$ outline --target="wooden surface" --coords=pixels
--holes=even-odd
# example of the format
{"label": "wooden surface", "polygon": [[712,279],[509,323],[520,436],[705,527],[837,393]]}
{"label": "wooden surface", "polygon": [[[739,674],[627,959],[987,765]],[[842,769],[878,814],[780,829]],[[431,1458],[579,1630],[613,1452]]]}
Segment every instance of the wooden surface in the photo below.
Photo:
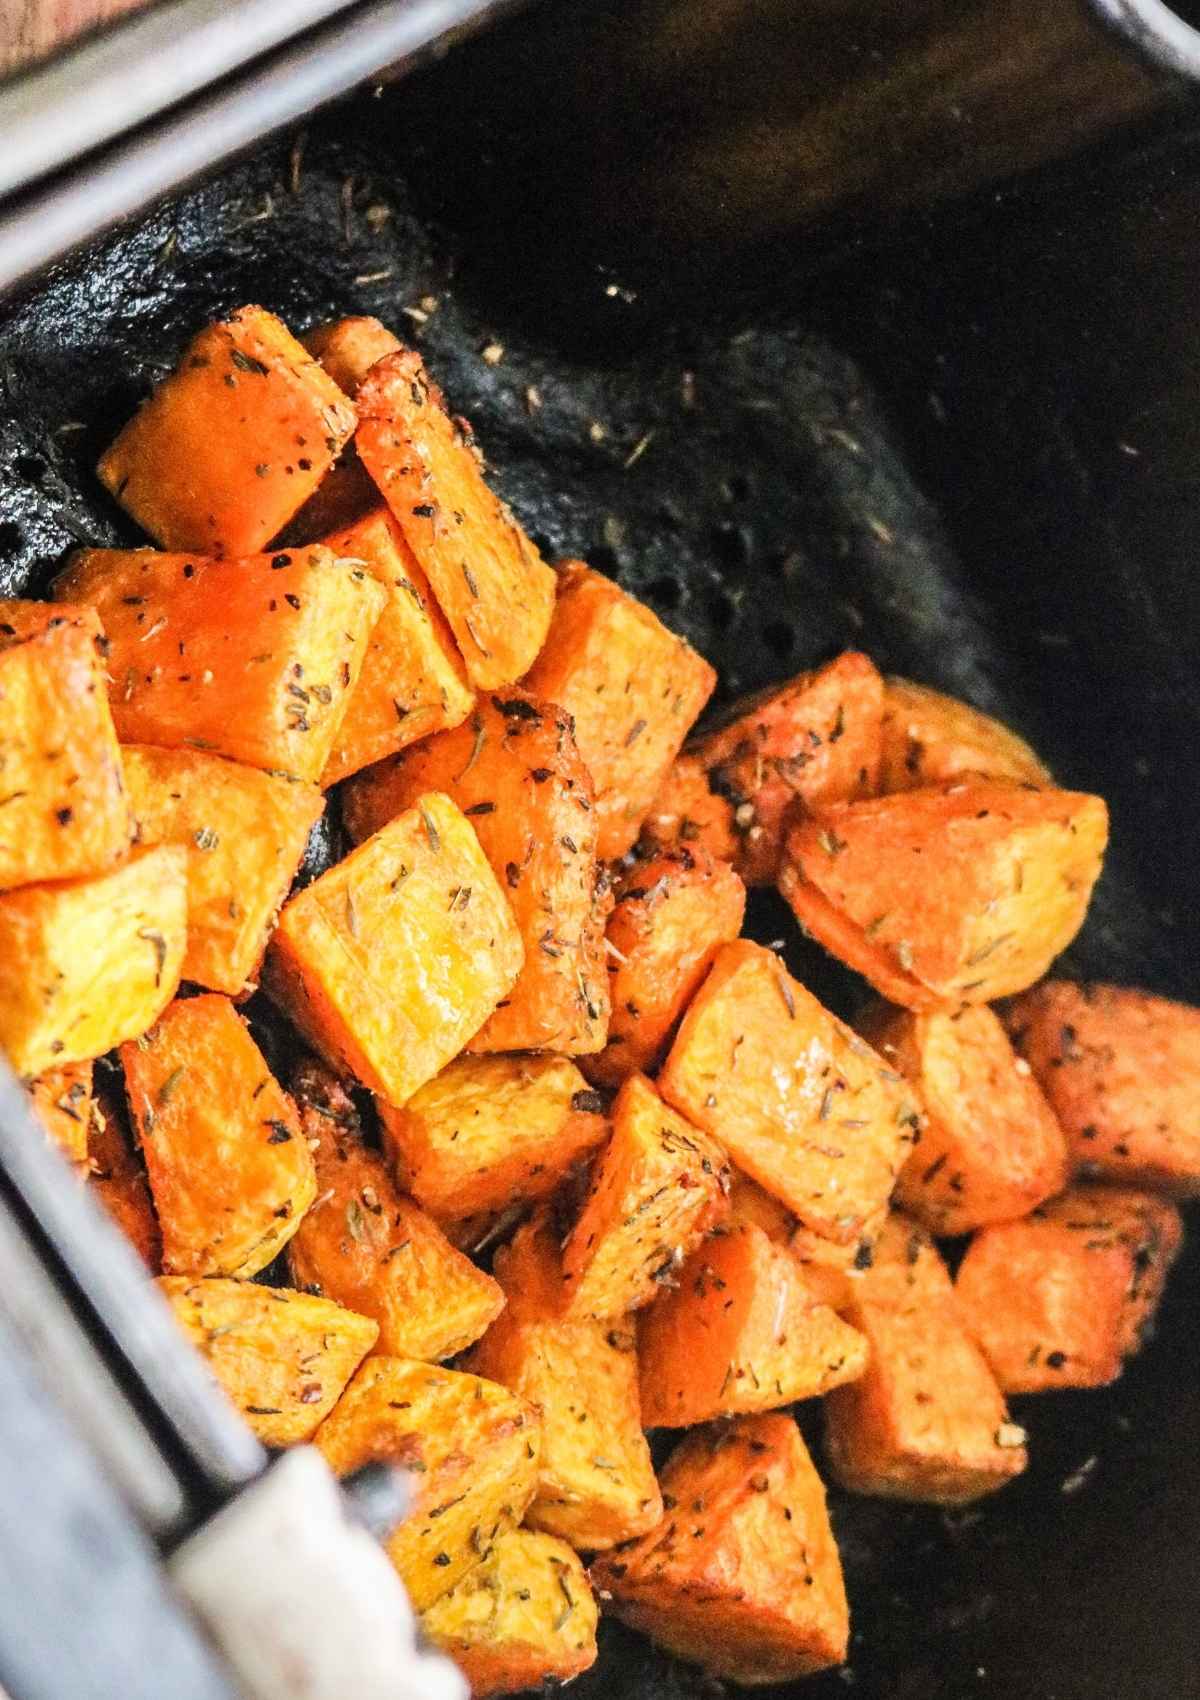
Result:
{"label": "wooden surface", "polygon": [[144,4],[146,0],[0,0],[0,75],[44,56],[54,48],[83,32]]}

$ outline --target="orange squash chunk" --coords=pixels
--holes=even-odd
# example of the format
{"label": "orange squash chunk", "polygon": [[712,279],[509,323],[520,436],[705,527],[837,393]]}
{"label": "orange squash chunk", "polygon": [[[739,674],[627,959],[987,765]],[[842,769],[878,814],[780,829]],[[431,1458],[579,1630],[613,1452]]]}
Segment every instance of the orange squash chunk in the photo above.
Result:
{"label": "orange squash chunk", "polygon": [[226,998],[207,994],[174,1003],[148,1034],[120,1048],[130,1109],[145,1163],[163,1238],[163,1264],[167,1274],[252,1276],[267,1265],[288,1241],[316,1195],[315,1169],[292,1102],[275,1081],[241,1017]]}
{"label": "orange squash chunk", "polygon": [[1029,782],[1038,786],[1053,785],[1052,776],[1025,742],[998,721],[962,701],[896,676],[885,681],[883,708],[883,760],[878,791],[887,794],[947,783],[970,775]]}
{"label": "orange squash chunk", "polygon": [[335,385],[347,396],[354,397],[363,378],[381,358],[401,351],[402,344],[378,319],[370,316],[350,316],[311,329],[300,339],[305,349],[318,360]]}
{"label": "orange squash chunk", "polygon": [[793,1213],[780,1201],[735,1168],[732,1181],[729,1218],[731,1226],[749,1225],[760,1229],[775,1244],[786,1248],[800,1269],[805,1285],[815,1300],[841,1313],[851,1305],[856,1278],[873,1262],[874,1248],[888,1216],[886,1205],[864,1226],[857,1240],[843,1245],[821,1237],[799,1223]]}
{"label": "orange squash chunk", "polygon": [[206,1360],[215,1379],[263,1444],[277,1449],[310,1441],[379,1335],[376,1324],[327,1299],[251,1282],[222,1278],[195,1279],[185,1276],[164,1276],[158,1284],[184,1334]]}
{"label": "orange squash chunk", "polygon": [[305,1067],[298,1082],[304,1134],[315,1155],[318,1197],[290,1243],[289,1262],[296,1285],[329,1297],[378,1323],[380,1352],[416,1359],[441,1360],[462,1351],[482,1334],[504,1306],[499,1285],[453,1247],[425,1211],[398,1192],[381,1157],[364,1144],[353,1104],[336,1081],[317,1067]]}
{"label": "orange squash chunk", "polygon": [[311,829],[323,811],[323,800],[317,788],[201,752],[130,745],[123,750],[126,781],[141,843],[181,845],[187,856],[187,946],[182,973],[186,980],[237,997],[252,989],[272,925],[299,866]]}
{"label": "orange squash chunk", "polygon": [[670,767],[642,824],[641,839],[648,852],[673,849],[677,846],[705,850],[715,860],[733,862],[738,853],[739,840],[734,827],[734,810],[728,799],[713,792],[703,762],[693,754],[681,754]]}
{"label": "orange squash chunk", "polygon": [[724,946],[683,1020],[657,1084],[665,1099],[719,1141],[737,1167],[782,1201],[816,1234],[844,1245],[856,1242],[887,1200],[912,1142],[918,1109],[893,1070],[790,975],[773,952],[743,939]]}
{"label": "orange squash chunk", "polygon": [[102,628],[94,611],[89,608],[0,600],[0,891],[37,882],[85,876],[107,870],[128,851],[133,823],[122,783],[121,760],[106,694]]}
{"label": "orange squash chunk", "polygon": [[427,1638],[453,1660],[469,1683],[473,1700],[568,1682],[595,1663],[598,1609],[583,1565],[571,1548],[553,1536],[524,1528],[503,1531],[485,1559],[422,1615],[421,1626]]}
{"label": "orange squash chunk", "polygon": [[91,1060],[48,1071],[33,1081],[30,1087],[33,1108],[51,1140],[71,1163],[77,1166],[86,1166],[88,1156],[88,1132],[92,1115],[92,1095],[93,1069]]}
{"label": "orange squash chunk", "polygon": [[354,1075],[388,1102],[399,1106],[454,1058],[516,983],[524,955],[518,928],[469,822],[448,797],[430,792],[286,904],[267,956],[263,980],[271,996],[330,1063]]}
{"label": "orange squash chunk", "polygon": [[598,1561],[593,1568],[593,1584],[612,1595],[614,1614],[673,1653],[721,1678],[745,1685],[791,1681],[843,1662],[848,1645],[849,1617],[841,1564],[828,1516],[824,1489],[794,1421],[781,1413],[749,1417],[699,1430],[685,1439],[670,1457],[660,1480],[668,1509],[661,1523],[635,1545]]}
{"label": "orange squash chunk", "polygon": [[677,1022],[706,975],[720,946],[740,935],[745,908],[745,887],[729,865],[712,861],[702,849],[683,846],[634,866],[607,925],[609,990],[612,1009],[606,1049],[586,1064],[591,1079],[614,1087],[634,1073],[658,1067]]}
{"label": "orange squash chunk", "polygon": [[184,853],[175,846],[136,851],[113,871],[92,878],[27,886],[0,896],[0,1014],[0,1048],[17,1074],[31,1079],[53,1067],[90,1059],[145,1031],[169,1003],[178,986],[186,939],[186,878]]}
{"label": "orange squash chunk", "polygon": [[327,786],[431,734],[461,723],[475,698],[465,679],[462,661],[448,626],[432,598],[427,581],[398,525],[386,508],[376,507],[357,522],[322,541],[334,556],[363,564],[387,595],[370,639],[360,675],[350,695],[335,744],[322,774],[322,784]]}
{"label": "orange squash chunk", "polygon": [[581,1550],[599,1551],[646,1532],[662,1516],[662,1503],[643,1430],[634,1333],[625,1321],[571,1320],[562,1317],[563,1291],[559,1251],[551,1224],[544,1217],[522,1227],[509,1245],[497,1253],[494,1266],[508,1305],[471,1354],[469,1368],[508,1387],[540,1411],[543,1433],[537,1492],[525,1518],[530,1525],[563,1537]]}
{"label": "orange squash chunk", "polygon": [[1122,1187],[1079,1185],[1022,1221],[988,1226],[975,1235],[959,1269],[956,1285],[961,1314],[1005,1391],[1013,1393],[1106,1385],[1120,1374],[1124,1357],[1136,1352],[1157,1305],[1167,1273],[1182,1243],[1182,1223],[1176,1206],[1153,1195]]}
{"label": "orange squash chunk", "polygon": [[822,1394],[862,1373],[867,1356],[865,1339],[816,1297],[794,1258],[757,1226],[746,1224],[713,1236],[696,1250],[679,1273],[677,1287],[663,1292],[641,1319],[638,1346],[643,1421],[649,1426],[686,1427],[722,1416],[763,1411]]}
{"label": "orange squash chunk", "polygon": [[[326,472],[320,484],[290,522],[278,541],[300,545],[324,538],[327,534],[352,526],[379,506],[379,491],[360,460],[353,439],[345,444],[340,457]],[[377,360],[400,349],[401,343],[376,319],[366,316],[346,318],[316,327],[299,339],[345,395],[353,399],[363,376]]]}
{"label": "orange squash chunk", "polygon": [[857,1382],[834,1390],[825,1404],[827,1452],[835,1475],[846,1489],[862,1494],[951,1505],[968,1503],[1001,1487],[1026,1467],[1025,1431],[1010,1422],[1000,1386],[960,1320],[951,1279],[932,1243],[917,1225],[893,1216],[879,1243],[873,1265],[857,1285],[849,1319],[865,1335],[871,1349],[866,1371]]}
{"label": "orange squash chunk", "polygon": [[251,765],[315,782],[321,775],[364,660],[369,636],[387,597],[364,567],[337,560],[326,548],[314,547],[221,561],[148,551],[86,550],[78,552],[58,582],[59,592],[98,608],[109,636],[110,701],[118,733],[124,742],[205,749]]}
{"label": "orange squash chunk", "polygon": [[269,543],[313,491],[354,430],[354,407],[326,372],[274,315],[249,305],[201,331],[188,346],[174,372],[156,390],[101,457],[97,470],[101,481],[118,502],[163,548],[229,557],[251,554]]}
{"label": "orange squash chunk", "polygon": [[604,1044],[609,1012],[603,930],[607,912],[607,884],[599,878],[592,782],[576,747],[567,713],[512,689],[504,694],[481,695],[467,720],[355,779],[348,789],[344,815],[355,839],[366,837],[431,789],[448,795],[467,816],[509,904],[524,945],[524,966],[515,986],[470,1043],[475,1050],[547,1049],[569,1054],[593,1053]]}
{"label": "orange squash chunk", "polygon": [[937,1012],[918,1014],[879,1005],[857,1022],[860,1033],[910,1082],[924,1110],[920,1137],[897,1180],[896,1203],[936,1235],[963,1235],[989,1222],[1016,1219],[1064,1188],[1069,1177],[1067,1149],[1062,1129],[1028,1069],[1015,1055],[998,1017],[986,1006],[968,1006],[955,1013]]}
{"label": "orange squash chunk", "polygon": [[406,1517],[385,1544],[416,1611],[422,1612],[484,1560],[499,1536],[519,1523],[536,1489],[541,1428],[534,1410],[507,1390],[475,1376],[381,1354],[366,1359],[317,1433],[315,1443],[339,1477],[377,1460],[408,1469],[410,1501]]}
{"label": "orange squash chunk", "polygon": [[1047,1097],[1069,1141],[1072,1156],[1089,1176],[1141,1185],[1184,1197],[1200,1195],[1200,1010],[1134,989],[1048,980],[1010,1003],[1003,1016],[1015,1045]]}
{"label": "orange squash chunk", "polygon": [[87,1186],[124,1235],[153,1276],[160,1272],[162,1261],[161,1234],[143,1167],[131,1146],[123,1125],[124,1109],[114,1098],[100,1092],[94,1101],[88,1131],[88,1161]]}
{"label": "orange squash chunk", "polygon": [[1107,841],[1107,811],[1100,797],[981,780],[827,808],[820,819],[803,820],[792,829],[780,888],[804,926],[825,946],[864,974],[888,1000],[915,1009],[985,1002],[1027,988],[1072,940],[1083,922]]}
{"label": "orange squash chunk", "polygon": [[355,439],[359,455],[392,510],[423,569],[462,652],[469,678],[481,690],[513,683],[525,673],[543,644],[554,607],[555,577],[516,521],[487,485],[472,442],[446,410],[443,398],[415,351],[405,350],[382,359],[365,375],[356,394],[360,425]]}
{"label": "orange squash chunk", "polygon": [[735,866],[749,885],[772,884],[778,875],[783,854],[786,819],[798,809],[818,810],[826,804],[873,795],[878,788],[882,746],[883,681],[873,664],[862,653],[847,652],[825,666],[732,706],[719,729],[696,741],[691,749],[707,770],[710,788],[730,802],[740,838]]}
{"label": "orange squash chunk", "polygon": [[398,1109],[380,1101],[383,1144],[402,1188],[413,1195],[443,1226],[539,1199],[555,1191],[578,1161],[599,1146],[608,1131],[601,1100],[569,1059],[549,1055],[460,1056]]}
{"label": "orange squash chunk", "polygon": [[584,1205],[563,1246],[563,1273],[568,1315],[618,1318],[652,1301],[662,1279],[671,1278],[707,1231],[726,1214],[728,1169],[717,1144],[665,1104],[647,1079],[633,1075],[622,1087],[612,1108],[612,1137],[596,1161]]}
{"label": "orange squash chunk", "polygon": [[530,692],[565,709],[573,717],[577,746],[594,780],[598,821],[597,853],[603,860],[619,857],[632,847],[689,730],[715,688],[716,672],[681,638],[669,631],[647,607],[581,562],[568,562],[561,567],[557,603],[545,646],[524,681]]}

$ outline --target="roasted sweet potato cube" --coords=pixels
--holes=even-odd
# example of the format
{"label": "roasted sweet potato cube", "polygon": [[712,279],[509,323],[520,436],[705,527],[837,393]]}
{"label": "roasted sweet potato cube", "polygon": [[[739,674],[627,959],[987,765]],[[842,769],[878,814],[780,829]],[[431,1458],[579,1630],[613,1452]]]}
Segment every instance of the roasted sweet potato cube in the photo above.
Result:
{"label": "roasted sweet potato cube", "polygon": [[86,1165],[88,1157],[88,1132],[92,1114],[92,1062],[70,1064],[47,1072],[33,1081],[30,1088],[33,1106],[50,1139],[74,1165]]}
{"label": "roasted sweet potato cube", "polygon": [[122,782],[121,760],[107,697],[101,623],[93,610],[83,607],[0,600],[0,891],[38,882],[85,876],[106,871],[126,854],[132,837],[132,821]]}
{"label": "roasted sweet potato cube", "polygon": [[1182,1241],[1182,1226],[1177,1208],[1163,1199],[1124,1187],[1079,1185],[1021,1221],[988,1226],[974,1236],[957,1274],[957,1296],[965,1324],[982,1348],[1001,1386],[1010,1393],[1105,1385],[1120,1375],[1123,1357],[1136,1351],[1156,1307],[1167,1273]]}
{"label": "roasted sweet potato cube", "polygon": [[790,1681],[842,1662],[849,1635],[848,1610],[840,1560],[828,1517],[824,1489],[794,1421],[786,1415],[749,1416],[694,1432],[672,1453],[660,1480],[668,1509],[660,1525],[633,1546],[598,1561],[591,1570],[595,1586],[613,1596],[613,1612],[670,1651],[724,1679],[744,1685]]}
{"label": "roasted sweet potato cube", "polygon": [[179,844],[187,852],[187,944],[182,977],[212,990],[238,997],[252,989],[274,920],[300,864],[311,828],[322,813],[323,800],[317,788],[202,752],[129,745],[122,752],[139,842]]}
{"label": "roasted sweet potato cube", "polygon": [[399,1109],[380,1103],[384,1147],[402,1188],[413,1195],[440,1223],[455,1223],[479,1213],[501,1212],[515,1201],[532,1202],[553,1192],[578,1161],[600,1145],[608,1130],[601,1102],[572,1062],[559,1056],[460,1056]]}
{"label": "roasted sweet potato cube", "polygon": [[120,504],[162,547],[234,558],[263,548],[283,527],[318,484],[354,430],[355,410],[329,375],[274,315],[249,305],[201,331],[188,346],[174,372],[159,385],[102,456],[97,469],[101,481]]}
{"label": "roasted sweet potato cube", "polygon": [[821,1394],[862,1374],[867,1355],[865,1339],[816,1296],[790,1252],[751,1223],[714,1235],[696,1250],[678,1273],[678,1286],[662,1292],[640,1320],[638,1350],[643,1421],[650,1427],[686,1427],[722,1416],[765,1411]]}
{"label": "roasted sweet potato cube", "polygon": [[321,782],[327,786],[434,733],[461,723],[474,701],[454,639],[432,596],[426,579],[395,519],[386,508],[377,506],[354,524],[323,539],[323,545],[339,558],[363,564],[386,593],[386,601],[373,629],[360,676],[352,692]]}
{"label": "roasted sweet potato cube", "polygon": [[856,1277],[872,1264],[874,1247],[888,1215],[886,1205],[864,1225],[857,1240],[843,1245],[824,1238],[800,1224],[794,1214],[779,1200],[735,1168],[731,1187],[729,1219],[731,1226],[751,1225],[762,1230],[775,1244],[786,1248],[801,1270],[805,1284],[815,1300],[841,1313],[851,1305]]}
{"label": "roasted sweet potato cube", "polygon": [[512,1529],[499,1535],[486,1559],[430,1607],[422,1617],[422,1628],[431,1641],[454,1661],[468,1681],[474,1700],[571,1680],[595,1662],[598,1609],[584,1567],[574,1551],[559,1538],[532,1529]]}
{"label": "roasted sweet potato cube", "polygon": [[526,1515],[529,1524],[563,1537],[582,1551],[602,1550],[643,1533],[660,1519],[662,1503],[641,1424],[635,1335],[626,1321],[568,1320],[561,1315],[564,1298],[559,1250],[551,1224],[544,1217],[521,1227],[511,1243],[497,1253],[493,1269],[506,1294],[507,1306],[472,1353],[468,1367],[512,1389],[540,1412],[543,1434],[537,1493]]}
{"label": "roasted sweet potato cube", "polygon": [[746,940],[725,944],[683,1020],[658,1082],[663,1097],[719,1141],[735,1164],[782,1201],[815,1233],[845,1245],[859,1241],[865,1226],[886,1203],[914,1136],[917,1107],[892,1069],[792,977],[774,953]]}
{"label": "roasted sweet potato cube", "polygon": [[702,850],[683,846],[636,865],[620,894],[607,928],[609,992],[612,1008],[606,1049],[586,1064],[591,1079],[614,1087],[636,1072],[655,1069],[662,1059],[679,1018],[706,975],[720,946],[740,935],[745,908],[745,889],[738,875],[725,863],[715,862]]}
{"label": "roasted sweet potato cube", "polygon": [[[325,473],[318,487],[294,516],[277,540],[285,546],[307,544],[357,523],[379,506],[379,491],[360,460],[353,439],[344,445],[340,457]],[[352,317],[319,326],[299,339],[345,395],[353,399],[363,376],[377,360],[400,349],[401,344],[376,318]]]}
{"label": "roasted sweet potato cube", "polygon": [[149,1033],[121,1047],[129,1103],[163,1235],[163,1264],[167,1274],[252,1276],[267,1265],[288,1241],[316,1195],[315,1168],[292,1102],[275,1081],[241,1017],[227,998],[209,994],[173,1003]]}
{"label": "roasted sweet potato cube", "polygon": [[377,1324],[325,1298],[233,1279],[166,1276],[158,1282],[184,1333],[206,1360],[216,1380],[260,1440],[269,1447],[281,1448],[310,1441],[379,1335]]}
{"label": "roasted sweet potato cube", "polygon": [[533,1409],[504,1388],[475,1376],[394,1357],[372,1356],[359,1368],[336,1406],[318,1430],[315,1442],[339,1477],[375,1460],[391,1463],[410,1471],[410,1507],[404,1520],[386,1543],[416,1611],[423,1611],[485,1559],[498,1536],[519,1523],[536,1489],[541,1426]]}
{"label": "roasted sweet potato cube", "polygon": [[557,603],[545,645],[526,677],[526,688],[535,695],[558,704],[573,717],[577,745],[595,783],[599,857],[617,858],[630,849],[687,734],[717,682],[715,672],[684,640],[668,630],[647,607],[580,561],[561,567]]}
{"label": "roasted sweet potato cube", "polygon": [[507,903],[468,820],[448,797],[430,792],[286,904],[267,955],[263,978],[270,995],[331,1064],[353,1074],[390,1104],[401,1105],[455,1057],[515,984],[523,961],[522,941]]}
{"label": "roasted sweet potato cube", "polygon": [[28,886],[0,896],[0,963],[20,970],[0,973],[0,1048],[17,1074],[30,1078],[67,1063],[88,1060],[145,1031],[169,1003],[178,985],[185,947],[187,905],[185,855],[177,846],[136,851],[113,871],[87,879]]}
{"label": "roasted sweet potato cube", "polygon": [[797,1223],[788,1241],[788,1249],[801,1268],[806,1284],[818,1299],[844,1316],[851,1308],[857,1277],[872,1264],[876,1246],[888,1217],[888,1207],[884,1206],[862,1225],[857,1239],[847,1244],[836,1243]]}
{"label": "roasted sweet potato cube", "polygon": [[356,779],[348,788],[344,813],[352,835],[361,840],[431,790],[447,794],[468,817],[509,904],[524,941],[524,967],[516,985],[472,1041],[472,1050],[546,1049],[572,1054],[594,1052],[604,1044],[608,1015],[603,933],[607,910],[607,883],[598,879],[592,781],[575,745],[568,714],[515,689],[504,694],[481,694],[466,722],[427,740]]}
{"label": "roasted sweet potato cube", "polygon": [[84,550],[77,553],[58,583],[60,592],[96,607],[104,621],[109,643],[110,702],[118,733],[124,742],[204,750],[310,782],[320,778],[366,655],[369,636],[387,597],[364,567],[340,561],[320,545],[302,549],[224,560],[149,551]]}
{"label": "roasted sweet potato cube", "polygon": [[354,1105],[336,1079],[316,1065],[302,1065],[296,1083],[303,1131],[315,1157],[319,1195],[288,1248],[294,1282],[309,1291],[321,1293],[378,1322],[380,1352],[415,1359],[441,1360],[462,1351],[483,1333],[504,1305],[503,1293],[496,1282],[450,1244],[431,1217],[397,1190],[380,1155],[364,1145]]}
{"label": "roasted sweet potato cube", "polygon": [[1072,1156],[1089,1176],[1132,1183],[1184,1197],[1200,1195],[1200,1009],[1133,989],[1059,981],[1044,982],[1008,1005],[1003,1015],[1015,1047],[1033,1072],[1067,1136]]}
{"label": "roasted sweet potato cube", "polygon": [[554,607],[555,577],[512,515],[488,487],[474,445],[460,423],[448,416],[442,395],[415,352],[406,349],[377,362],[359,384],[357,447],[360,457],[398,521],[426,575],[464,657],[469,678],[482,691],[513,683],[526,672],[543,644]]}
{"label": "roasted sweet potato cube", "polygon": [[860,972],[890,1001],[915,1009],[985,1002],[1027,988],[1072,940],[1083,922],[1107,841],[1107,809],[1099,797],[994,781],[977,781],[828,807],[819,819],[805,819],[791,830],[780,888],[804,926],[826,947]]}
{"label": "roasted sweet potato cube", "polygon": [[152,1275],[160,1272],[162,1259],[161,1236],[144,1170],[125,1128],[125,1109],[112,1090],[98,1092],[93,1102],[88,1132],[88,1188],[119,1227]]}
{"label": "roasted sweet potato cube", "polygon": [[634,1075],[622,1087],[612,1108],[612,1136],[595,1163],[587,1197],[563,1248],[563,1274],[569,1315],[618,1318],[652,1301],[661,1280],[674,1273],[727,1208],[728,1168],[718,1144],[666,1104],[644,1076]]}
{"label": "roasted sweet potato cube", "polygon": [[1052,785],[1053,778],[1028,745],[1002,723],[958,699],[892,675],[885,681],[883,705],[883,762],[878,789],[883,795],[942,784],[971,775],[1028,782],[1039,786]]}
{"label": "roasted sweet potato cube", "polygon": [[735,866],[749,885],[773,884],[780,870],[787,819],[798,809],[818,810],[826,804],[873,795],[878,788],[882,746],[883,681],[873,664],[861,653],[847,652],[823,667],[731,706],[720,728],[699,739],[690,749],[706,767],[712,790],[729,801],[740,841]]}
{"label": "roasted sweet potato cube", "polygon": [[337,387],[347,396],[354,397],[363,378],[380,359],[400,351],[402,344],[378,319],[370,316],[350,316],[315,327],[300,339],[304,347],[321,365]]}
{"label": "roasted sweet potato cube", "polygon": [[882,1057],[909,1081],[923,1108],[920,1137],[898,1178],[895,1197],[899,1206],[937,1235],[962,1235],[990,1222],[1016,1219],[1064,1188],[1069,1177],[1066,1141],[1055,1116],[1025,1064],[1015,1056],[1000,1021],[988,1006],[968,1006],[956,1012],[913,1013],[881,1004],[864,1013],[856,1026]]}
{"label": "roasted sweet potato cube", "polygon": [[960,1318],[950,1277],[929,1237],[917,1224],[894,1215],[881,1237],[872,1266],[857,1284],[849,1317],[869,1342],[869,1362],[862,1377],[832,1392],[825,1404],[827,1452],[836,1478],[851,1492],[947,1505],[966,1504],[999,1488],[1026,1467],[1025,1432],[1010,1421],[999,1385]]}
{"label": "roasted sweet potato cube", "polygon": [[693,850],[703,849],[715,860],[733,862],[738,853],[739,840],[734,828],[733,807],[729,800],[713,791],[703,762],[695,755],[681,754],[669,769],[642,824],[640,839],[650,852],[683,846]]}

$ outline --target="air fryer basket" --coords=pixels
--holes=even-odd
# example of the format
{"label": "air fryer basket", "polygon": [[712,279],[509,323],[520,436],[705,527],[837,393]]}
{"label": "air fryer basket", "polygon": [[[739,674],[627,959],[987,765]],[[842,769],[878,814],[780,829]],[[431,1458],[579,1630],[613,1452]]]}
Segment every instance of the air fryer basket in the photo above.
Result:
{"label": "air fryer basket", "polygon": [[[915,217],[882,243],[851,242],[817,269],[809,240],[782,232],[714,260],[683,242],[659,256],[600,242],[546,204],[560,137],[501,72],[512,41],[537,44],[536,20],[520,20],[376,99],[363,95],[164,206],[54,275],[0,320],[0,593],[41,592],[69,546],[133,539],[91,474],[98,451],[203,320],[242,301],[260,301],[299,328],[343,311],[375,312],[416,341],[456,407],[472,418],[503,493],[547,552],[584,556],[642,597],[720,667],[724,698],[859,645],[886,667],[961,693],[1028,735],[1064,782],[1106,794],[1114,811],[1113,849],[1091,920],[1070,957],[1076,971],[1194,997],[1200,867],[1191,842],[1191,797],[1200,779],[1200,598],[1191,564],[1197,484],[1195,273],[1200,250],[1200,132],[1185,118],[937,215]],[[849,1667],[803,1686],[811,1700],[852,1690],[866,1699],[1171,1700],[1197,1692],[1195,1604],[1200,1597],[1200,1267],[1194,1247],[1172,1281],[1157,1338],[1111,1391],[1016,1402],[1033,1438],[1029,1476],[979,1507],[953,1514],[833,1496],[856,1628]],[[576,1693],[685,1700],[715,1685],[609,1623],[599,1664]],[[750,909],[756,937],[785,940],[789,965],[840,1009],[852,1007],[856,986],[799,938],[782,903],[758,893]],[[309,872],[340,851],[336,825],[310,848]],[[265,1042],[280,1043],[268,1011],[256,1010]],[[819,1449],[819,1413],[799,1418]]]}

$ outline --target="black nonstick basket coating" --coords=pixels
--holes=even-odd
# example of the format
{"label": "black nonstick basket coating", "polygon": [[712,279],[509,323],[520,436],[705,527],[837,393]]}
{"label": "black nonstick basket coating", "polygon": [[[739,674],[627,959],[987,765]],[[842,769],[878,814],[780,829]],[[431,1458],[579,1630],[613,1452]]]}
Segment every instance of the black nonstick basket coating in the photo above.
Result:
{"label": "black nonstick basket coating", "polygon": [[[415,340],[455,406],[473,419],[501,490],[546,552],[584,556],[645,599],[719,666],[725,698],[857,645],[886,667],[961,693],[1029,735],[1065,783],[1103,791],[1114,807],[1114,846],[1092,917],[1071,958],[1079,972],[1193,994],[1199,873],[1190,830],[1197,774],[1197,595],[1191,580],[1187,428],[1188,243],[1200,185],[1196,140],[1184,131],[1043,179],[811,276],[803,251],[784,248],[724,279],[684,268],[630,280],[614,251],[605,269],[526,262],[520,221],[463,193],[463,161],[504,141],[476,111],[454,141],[430,141],[429,112],[452,114],[464,72],[444,68],[375,100],[364,97],[177,199],[52,277],[0,320],[0,593],[40,593],[72,545],[134,540],[91,473],[98,451],[202,321],[242,302],[259,301],[299,328],[344,311],[375,312]],[[1194,1323],[1199,1261],[1193,1248],[1173,1279],[1156,1338],[1111,1391],[1016,1402],[1033,1440],[1029,1475],[979,1507],[951,1514],[832,1496],[856,1626],[849,1666],[803,1685],[804,1695],[923,1700],[1166,1700],[1197,1693],[1195,1608],[1200,1595],[1200,1333]],[[577,1694],[689,1700],[717,1686],[608,1623],[599,1664]],[[750,907],[755,936],[781,941],[792,969],[841,1010],[860,990],[800,938],[781,903],[760,893]],[[340,852],[336,820],[310,846],[309,874]],[[797,1411],[819,1457],[820,1410]],[[258,1010],[264,1042],[276,1049],[280,1031]]]}

